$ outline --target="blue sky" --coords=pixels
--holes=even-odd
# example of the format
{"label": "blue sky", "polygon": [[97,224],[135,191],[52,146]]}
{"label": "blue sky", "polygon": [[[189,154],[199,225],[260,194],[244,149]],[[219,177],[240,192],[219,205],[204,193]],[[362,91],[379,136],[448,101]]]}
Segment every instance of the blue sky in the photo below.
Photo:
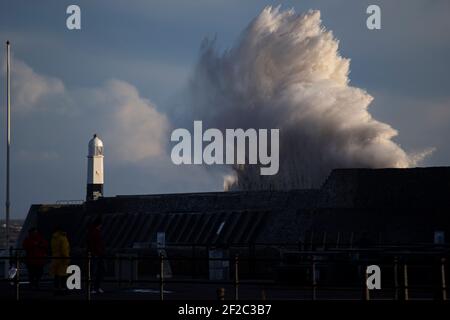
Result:
{"label": "blue sky", "polygon": [[[156,154],[166,146],[151,141],[157,127],[170,125],[170,117],[177,114],[174,105],[180,106],[179,97],[187,83],[197,59],[202,39],[216,37],[219,49],[231,48],[250,21],[267,5],[279,5],[272,1],[194,0],[136,1],[31,1],[5,0],[0,3],[0,40],[3,45],[7,39],[13,41],[13,63],[19,64],[20,73],[16,78],[18,89],[13,95],[13,142],[12,207],[13,217],[24,217],[31,203],[53,202],[63,199],[83,199],[85,191],[87,143],[92,134],[98,131],[105,143],[106,195],[219,190],[223,187],[222,172],[199,167],[177,168]],[[351,85],[366,89],[374,98],[369,110],[374,117],[393,126],[400,134],[394,139],[408,152],[435,146],[436,150],[422,165],[448,165],[450,161],[450,148],[447,141],[450,131],[450,63],[450,23],[448,17],[450,2],[446,0],[350,1],[282,1],[282,9],[294,8],[298,13],[312,8],[321,10],[323,23],[340,41],[340,53],[351,60]],[[114,115],[121,112],[119,106],[140,105],[142,116],[153,118],[150,127],[131,134],[122,122],[116,122]],[[79,4],[82,12],[82,31],[68,31],[65,25],[66,9],[69,4]],[[370,31],[365,27],[367,4],[379,4],[382,10],[382,30]],[[35,78],[36,85],[28,88],[37,94],[20,96],[21,81],[26,82]],[[1,132],[5,131],[4,90],[0,90]],[[140,144],[146,151],[141,155],[133,157],[128,154],[140,150]],[[2,141],[0,165],[4,168],[4,146]],[[162,115],[160,119],[147,111],[147,107]],[[145,127],[138,114],[133,123]],[[0,170],[0,179],[4,182],[4,170]],[[1,85],[5,86],[5,77],[1,75]],[[2,182],[0,189],[3,200],[4,186]],[[120,150],[126,144],[132,149]]]}

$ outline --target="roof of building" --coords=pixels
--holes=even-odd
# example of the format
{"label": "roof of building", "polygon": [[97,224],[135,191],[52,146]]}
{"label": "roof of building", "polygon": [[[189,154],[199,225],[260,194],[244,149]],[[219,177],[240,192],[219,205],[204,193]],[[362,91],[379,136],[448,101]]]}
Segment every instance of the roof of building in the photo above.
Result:
{"label": "roof of building", "polygon": [[303,238],[308,230],[327,230],[331,232],[345,232],[367,230],[373,232],[385,232],[392,241],[424,241],[434,229],[450,230],[450,220],[448,214],[450,207],[450,167],[435,167],[429,168],[395,169],[339,169],[333,171],[320,189],[277,191],[246,191],[145,195],[123,195],[107,197],[77,205],[35,205],[31,207],[26,224],[36,226],[48,236],[53,226],[59,224],[66,229],[74,246],[83,247],[88,227],[99,214],[103,219],[102,226],[106,244],[110,249],[129,248],[156,241],[156,232],[166,232],[166,242],[175,244],[190,243],[213,245],[228,245],[240,243],[296,241]]}

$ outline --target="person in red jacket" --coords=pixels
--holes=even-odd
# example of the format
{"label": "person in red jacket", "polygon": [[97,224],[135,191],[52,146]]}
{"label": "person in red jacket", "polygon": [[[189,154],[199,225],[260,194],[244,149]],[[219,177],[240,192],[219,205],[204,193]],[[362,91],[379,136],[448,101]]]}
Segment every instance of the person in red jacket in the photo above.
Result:
{"label": "person in red jacket", "polygon": [[47,255],[48,249],[48,243],[41,235],[36,228],[30,228],[27,238],[23,242],[23,247],[26,253],[26,262],[28,273],[30,283],[32,287],[38,289],[40,280],[43,274],[43,269],[46,262]]}
{"label": "person in red jacket", "polygon": [[105,249],[102,236],[101,229],[102,220],[100,216],[95,219],[93,223],[89,228],[87,240],[87,248],[90,253],[92,258],[93,268],[93,278],[94,282],[92,290],[93,293],[103,293],[103,289],[101,288],[101,284],[103,280],[105,271],[105,263],[103,258]]}

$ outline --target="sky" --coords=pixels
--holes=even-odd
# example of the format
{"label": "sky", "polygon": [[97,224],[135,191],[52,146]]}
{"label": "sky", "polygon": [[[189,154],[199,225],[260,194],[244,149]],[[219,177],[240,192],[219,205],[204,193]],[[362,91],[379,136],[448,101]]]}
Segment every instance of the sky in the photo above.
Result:
{"label": "sky", "polygon": [[[87,143],[94,133],[98,133],[105,144],[105,195],[213,191],[222,191],[224,171],[200,166],[176,166],[171,163],[169,143],[174,120],[189,111],[184,110],[183,95],[199,57],[200,46],[204,38],[215,39],[219,50],[231,48],[247,25],[268,5],[277,6],[281,2],[267,1],[203,0],[63,1],[55,0],[35,1],[5,0],[0,2],[0,40],[3,46],[7,39],[12,42],[13,65],[12,94],[12,218],[24,218],[32,203],[54,203],[59,200],[76,200],[85,198]],[[320,10],[323,23],[339,41],[339,50],[342,56],[350,59],[350,84],[363,89],[375,98],[368,108],[375,119],[389,124],[400,133],[394,140],[409,153],[435,147],[434,152],[423,161],[422,166],[445,166],[450,164],[450,75],[450,21],[448,17],[450,2],[446,0],[348,1],[300,1],[282,1],[281,10],[293,8],[298,14],[312,8]],[[66,25],[66,7],[75,3],[81,7],[81,30],[67,30]],[[367,30],[366,25],[366,9],[369,4],[378,4],[381,9],[381,30]],[[1,145],[0,168],[5,168],[5,90],[0,90],[0,117]],[[0,199],[4,203],[5,185],[5,169],[0,169]],[[6,86],[4,71],[5,54],[2,49],[1,87]]]}

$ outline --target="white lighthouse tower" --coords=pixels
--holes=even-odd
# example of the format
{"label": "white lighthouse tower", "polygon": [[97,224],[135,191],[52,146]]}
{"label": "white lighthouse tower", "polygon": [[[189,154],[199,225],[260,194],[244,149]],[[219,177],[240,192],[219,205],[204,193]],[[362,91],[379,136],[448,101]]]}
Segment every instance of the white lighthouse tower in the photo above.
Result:
{"label": "white lighthouse tower", "polygon": [[103,171],[103,143],[98,137],[95,133],[93,137],[89,142],[88,153],[88,161],[87,184],[87,189],[86,200],[97,200],[98,198],[103,196],[104,172]]}

